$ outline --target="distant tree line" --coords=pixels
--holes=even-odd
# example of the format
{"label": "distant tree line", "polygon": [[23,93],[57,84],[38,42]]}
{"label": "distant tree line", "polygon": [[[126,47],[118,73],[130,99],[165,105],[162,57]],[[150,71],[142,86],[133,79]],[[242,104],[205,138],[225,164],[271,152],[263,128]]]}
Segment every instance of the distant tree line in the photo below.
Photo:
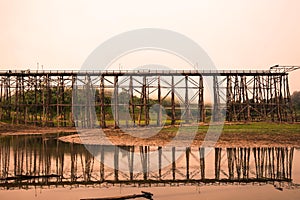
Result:
{"label": "distant tree line", "polygon": [[296,112],[300,114],[300,91],[297,91],[293,92],[293,93],[291,97],[292,102],[296,110]]}

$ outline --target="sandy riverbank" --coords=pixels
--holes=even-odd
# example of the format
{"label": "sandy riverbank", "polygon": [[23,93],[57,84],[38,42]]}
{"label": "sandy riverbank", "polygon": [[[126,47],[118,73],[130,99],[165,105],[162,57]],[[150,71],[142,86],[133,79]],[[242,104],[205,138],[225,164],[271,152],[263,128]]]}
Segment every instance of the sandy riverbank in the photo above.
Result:
{"label": "sandy riverbank", "polygon": [[[79,134],[76,134],[60,137],[60,140],[67,142],[90,144],[112,145],[134,145],[139,146],[143,145],[158,146],[201,146],[203,143],[205,137],[207,136],[206,133],[198,132],[195,136],[193,141],[190,141],[188,136],[184,137],[175,138],[177,133],[175,132],[162,131],[156,135],[149,138],[140,138],[132,136],[130,132],[125,133],[120,130],[103,130],[104,134],[99,134],[99,131],[84,131]],[[222,132],[216,143],[215,143],[210,139],[207,140],[208,143],[216,147],[292,147],[300,147],[300,133],[290,134],[280,133],[276,134],[272,133],[267,134],[265,133],[262,134],[258,133],[230,133]],[[149,131],[151,130],[139,130],[140,133]],[[218,134],[211,133],[213,138]]]}
{"label": "sandy riverbank", "polygon": [[[112,144],[117,145],[144,145],[163,146],[167,145],[180,146],[201,146],[207,134],[208,124],[203,124],[198,127],[193,127],[189,126],[181,128],[181,132],[185,133],[178,136],[178,127],[166,127],[160,130],[154,127],[146,128],[117,129],[109,128],[103,129],[102,135],[98,129],[94,130],[84,130],[79,133],[81,134],[73,134],[59,138],[61,141],[82,144],[99,144],[108,145]],[[274,146],[279,147],[300,147],[300,124],[285,124],[263,123],[248,123],[246,124],[240,123],[234,124],[225,124],[225,125],[220,136],[215,145],[212,139],[218,135],[217,132],[212,131],[210,135],[211,139],[206,140],[217,147],[270,147]],[[13,125],[2,123],[0,125],[0,135],[16,135],[39,134],[47,134],[60,132],[67,133],[72,133],[77,131],[75,127],[39,127],[19,125]],[[190,136],[195,139],[190,142]],[[152,135],[151,137],[147,137],[148,135]],[[153,132],[157,133],[153,135]]]}

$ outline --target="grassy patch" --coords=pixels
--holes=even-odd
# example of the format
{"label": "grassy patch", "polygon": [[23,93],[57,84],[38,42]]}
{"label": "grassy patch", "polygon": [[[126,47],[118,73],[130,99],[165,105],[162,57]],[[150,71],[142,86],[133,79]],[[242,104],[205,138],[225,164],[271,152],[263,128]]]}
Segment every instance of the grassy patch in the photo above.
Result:
{"label": "grassy patch", "polygon": [[[240,123],[232,124],[224,124],[222,131],[222,133],[247,133],[252,134],[250,133],[263,134],[271,134],[269,133],[280,134],[289,133],[300,134],[300,125],[299,123],[289,124],[285,123],[277,124],[279,123],[257,122],[251,122],[253,123],[248,123],[238,124]],[[200,125],[198,128],[198,133],[206,133],[209,127],[210,129],[218,128],[218,126],[215,127],[213,126],[210,127],[207,125]],[[178,131],[179,127],[166,127],[161,130],[161,132],[168,132],[166,133],[174,132]],[[181,127],[180,129],[188,132],[194,130],[195,130],[196,126],[187,126],[185,127]]]}
{"label": "grassy patch", "polygon": [[232,132],[241,133],[263,133],[261,134],[268,133],[280,133],[278,134],[285,133],[300,133],[300,124],[296,123],[292,124],[280,123],[282,124],[277,123],[257,122],[253,123],[241,124],[225,125],[224,126],[223,132],[228,133]]}

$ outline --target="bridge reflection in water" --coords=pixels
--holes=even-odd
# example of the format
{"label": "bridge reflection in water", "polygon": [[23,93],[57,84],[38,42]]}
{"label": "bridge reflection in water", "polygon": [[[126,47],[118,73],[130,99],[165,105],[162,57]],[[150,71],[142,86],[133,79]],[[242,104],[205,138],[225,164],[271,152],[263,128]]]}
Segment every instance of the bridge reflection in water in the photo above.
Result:
{"label": "bridge reflection in water", "polygon": [[207,149],[190,147],[183,148],[175,147],[135,146],[103,146],[97,145],[87,147],[93,151],[93,155],[82,145],[62,142],[53,138],[37,136],[7,136],[0,138],[0,188],[4,189],[13,188],[28,188],[34,186],[85,185],[128,184],[145,186],[152,185],[198,184],[257,183],[283,184],[291,186],[296,185],[292,181],[292,171],[294,148],[215,148],[206,156]]}

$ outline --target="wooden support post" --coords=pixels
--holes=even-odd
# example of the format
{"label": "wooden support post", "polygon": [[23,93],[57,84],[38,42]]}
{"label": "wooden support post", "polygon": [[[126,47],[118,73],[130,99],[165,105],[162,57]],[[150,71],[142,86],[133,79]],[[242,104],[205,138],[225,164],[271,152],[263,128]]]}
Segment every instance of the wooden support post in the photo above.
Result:
{"label": "wooden support post", "polygon": [[264,76],[259,76],[260,92],[262,94],[261,97],[262,106],[263,111],[262,111],[264,115],[264,119],[266,120],[266,98],[267,100],[266,95],[266,86],[265,81],[266,77]]}
{"label": "wooden support post", "polygon": [[5,105],[4,103],[5,111],[5,118],[6,120],[10,120],[10,98],[9,100],[10,87],[9,89],[10,85],[9,80],[10,76],[6,76],[8,77],[5,77],[5,82],[4,91],[5,95],[4,93],[4,99]]}
{"label": "wooden support post", "polygon": [[199,119],[198,117],[198,122],[203,122],[205,121],[204,106],[204,94],[203,79],[202,75],[199,75],[199,79],[198,92],[198,115]]}
{"label": "wooden support post", "polygon": [[119,128],[119,108],[118,93],[119,86],[118,85],[118,76],[115,76],[114,79],[114,128],[117,128],[115,129]]}
{"label": "wooden support post", "polygon": [[238,117],[239,121],[240,121],[244,120],[243,111],[244,110],[243,107],[243,90],[242,75],[240,75],[238,80],[239,82],[239,89],[238,87],[239,93],[238,91],[239,96],[238,97],[239,101],[238,108]]}
{"label": "wooden support post", "polygon": [[104,164],[105,149],[103,145],[101,145],[100,148],[100,160],[101,158],[100,163],[100,181],[104,181],[105,180],[105,176],[103,175],[105,175]]}
{"label": "wooden support post", "polygon": [[17,75],[16,79],[16,83],[15,94],[15,104],[16,120],[16,124],[19,124],[19,114],[20,116],[19,111],[20,111],[19,94],[19,78]]}
{"label": "wooden support post", "polygon": [[147,100],[147,80],[145,75],[143,78],[143,99],[144,115],[145,125],[148,125],[149,123],[148,109]]}
{"label": "wooden support post", "polygon": [[270,106],[271,120],[274,121],[275,121],[275,114],[274,110],[277,110],[273,108],[275,107],[276,109],[276,103],[275,105],[276,99],[275,95],[276,91],[275,89],[274,91],[274,76],[270,76],[272,77],[269,76],[269,83],[270,97]]}
{"label": "wooden support post", "polygon": [[222,148],[215,148],[215,179],[218,180],[220,179],[221,163],[221,156]]}
{"label": "wooden support post", "polygon": [[190,162],[189,159],[190,161],[190,156],[191,148],[190,147],[186,147],[186,179],[189,180],[189,166]]}
{"label": "wooden support post", "polygon": [[235,77],[234,86],[234,90],[233,99],[234,97],[233,106],[233,117],[234,121],[238,121],[239,120],[238,117],[239,107],[238,109],[240,102],[240,97],[239,82],[237,74]]}
{"label": "wooden support post", "polygon": [[11,115],[12,113],[12,108],[11,93],[11,76],[8,76],[8,80],[7,83],[8,81],[7,88],[7,95],[8,111],[8,119],[12,119]]}
{"label": "wooden support post", "polygon": [[47,119],[48,119],[47,124],[50,126],[54,126],[53,119],[53,114],[52,109],[53,111],[53,106],[51,106],[52,100],[51,102],[52,98],[52,91],[51,82],[51,78],[48,73],[47,76],[47,94],[48,92],[47,99],[47,105],[46,109]]}
{"label": "wooden support post", "polygon": [[249,177],[250,160],[250,148],[244,148],[244,163],[245,163],[243,167],[244,169],[243,177],[244,179],[248,179]]}
{"label": "wooden support post", "polygon": [[37,76],[34,76],[34,103],[35,101],[34,106],[34,126],[38,125],[37,124],[37,121],[38,107],[37,90]]}
{"label": "wooden support post", "polygon": [[283,77],[281,74],[279,77],[279,105],[280,103],[279,109],[280,121],[285,121],[285,119],[283,119],[283,105],[284,107],[283,101],[282,88],[283,80],[282,82]]}
{"label": "wooden support post", "polygon": [[228,168],[229,176],[229,180],[233,180],[234,178],[234,161],[235,161],[234,159],[233,148],[227,148],[227,152]]}
{"label": "wooden support post", "polygon": [[287,177],[288,179],[292,179],[292,173],[293,159],[294,151],[294,147],[291,147],[289,151],[288,162],[287,160],[288,168],[287,166],[288,171],[288,175]]}
{"label": "wooden support post", "polygon": [[147,180],[148,178],[148,173],[149,167],[148,169],[149,165],[148,165],[149,163],[148,162],[149,146],[140,146],[140,152],[141,160],[143,175],[144,180]]}
{"label": "wooden support post", "polygon": [[162,162],[162,147],[158,147],[158,167],[159,175],[159,179],[161,179],[161,175],[163,174],[161,174]]}
{"label": "wooden support post", "polygon": [[89,74],[86,74],[85,80],[86,78],[85,88],[86,86],[85,91],[86,99],[85,112],[84,127],[87,128],[92,128],[94,125],[95,120],[93,111],[94,109],[93,101],[94,95],[93,89],[92,87],[91,78]]}
{"label": "wooden support post", "polygon": [[39,116],[38,119],[39,117],[38,122],[38,123],[40,127],[43,123],[43,98],[42,93],[43,87],[41,81],[42,83],[42,76],[39,76],[38,85],[38,109],[39,113],[38,111]]}
{"label": "wooden support post", "polygon": [[275,97],[274,95],[275,101],[276,112],[275,110],[274,113],[275,111],[275,115],[277,115],[277,121],[281,122],[280,109],[279,97],[278,90],[278,81],[279,77],[275,76],[273,77],[274,91]]}
{"label": "wooden support post", "polygon": [[200,148],[199,149],[200,165],[200,175],[202,180],[206,179],[205,178],[205,148],[202,147]]}
{"label": "wooden support post", "polygon": [[244,76],[241,76],[240,79],[240,86],[241,102],[240,110],[241,116],[241,120],[243,121],[247,121],[247,105],[246,101],[245,88]]}
{"label": "wooden support post", "polygon": [[133,78],[134,77],[130,76],[129,87],[130,103],[130,109],[132,116],[133,125],[134,127],[136,126],[135,117],[135,106],[133,91]]}
{"label": "wooden support post", "polygon": [[226,103],[227,109],[226,120],[228,121],[232,121],[233,119],[233,100],[234,96],[233,98],[232,85],[232,78],[231,76],[227,76],[227,80],[226,97]]}
{"label": "wooden support post", "polygon": [[158,104],[159,104],[157,116],[157,126],[161,126],[162,120],[162,114],[161,105],[162,107],[161,100],[161,93],[160,80],[160,76],[158,76]]}
{"label": "wooden support post", "polygon": [[189,90],[188,85],[188,75],[186,75],[185,78],[185,123],[189,123],[190,117],[190,106],[189,99],[188,88]]}
{"label": "wooden support post", "polygon": [[59,77],[57,81],[56,92],[56,117],[57,127],[60,127],[60,116],[59,101],[60,98],[59,95],[60,86],[59,88],[60,83],[60,79]]}
{"label": "wooden support post", "polygon": [[135,148],[133,145],[131,148],[130,146],[129,155],[129,166],[130,180],[133,180],[133,170],[134,170],[133,168],[134,164],[134,160]]}
{"label": "wooden support post", "polygon": [[45,93],[46,87],[46,77],[44,74],[41,79],[42,79],[40,84],[41,100],[41,108],[42,112],[41,115],[42,113],[41,120],[41,124],[43,127],[46,126],[46,101],[45,97],[46,91]]}
{"label": "wooden support post", "polygon": [[22,99],[22,104],[23,110],[22,108],[23,112],[23,121],[25,122],[23,122],[26,126],[27,124],[27,117],[26,113],[27,107],[25,97],[25,82],[24,77],[23,75],[21,79],[21,83]]}
{"label": "wooden support post", "polygon": [[175,105],[175,89],[174,80],[174,76],[172,76],[171,85],[171,111],[172,109],[171,114],[171,124],[174,125],[175,125],[176,120]]}
{"label": "wooden support post", "polygon": [[266,108],[266,117],[268,117],[268,115],[270,108],[270,87],[269,83],[270,85],[269,80],[269,76],[267,76],[266,79],[266,104],[265,102]]}
{"label": "wooden support post", "polygon": [[[256,106],[259,111],[260,109],[260,113],[261,117],[260,119],[267,120],[267,116],[266,103],[266,89],[264,85],[263,87],[264,82],[263,81],[264,79],[258,75],[256,79],[257,85],[256,87],[258,91],[257,92],[257,100],[259,107],[259,108]],[[258,118],[257,120],[259,120]]]}
{"label": "wooden support post", "polygon": [[74,150],[74,143],[72,143],[74,142],[70,143],[70,149],[71,165],[71,182],[77,181],[76,180],[76,162],[77,162],[76,158],[76,154]]}
{"label": "wooden support post", "polygon": [[7,81],[7,77],[5,77],[3,81],[4,81],[3,90],[3,99],[2,97],[3,105],[2,103],[3,107],[3,117],[4,119],[8,119],[8,111],[7,113],[8,107],[7,108],[8,104],[8,92]]}
{"label": "wooden support post", "polygon": [[258,105],[258,101],[259,103],[258,99],[258,95],[257,88],[258,83],[257,76],[254,76],[253,79],[253,92],[252,90],[253,98],[253,106],[257,111],[258,107],[257,107]]}
{"label": "wooden support post", "polygon": [[176,180],[176,165],[175,154],[176,150],[175,147],[172,147],[172,176],[173,180]]}
{"label": "wooden support post", "polygon": [[101,75],[100,80],[100,95],[99,93],[100,97],[100,125],[103,129],[104,128],[106,127],[105,116],[105,90],[104,79],[104,75]]}
{"label": "wooden support post", "polygon": [[259,156],[258,152],[259,148],[253,148],[253,153],[254,157],[255,167],[256,177],[257,179],[260,178],[259,173],[259,162],[258,162],[260,154]]}
{"label": "wooden support post", "polygon": [[213,117],[213,121],[219,121],[220,119],[220,110],[219,106],[220,104],[220,100],[219,87],[218,80],[216,76],[213,76],[213,84],[214,96],[214,100]]}
{"label": "wooden support post", "polygon": [[147,146],[145,147],[146,151],[145,150],[146,156],[145,163],[146,163],[145,167],[146,171],[145,170],[144,180],[148,179],[149,175],[150,163],[150,146]]}
{"label": "wooden support post", "polygon": [[[77,99],[77,93],[76,76],[74,75],[72,75],[72,91],[71,104],[72,102],[71,109],[71,114],[70,123],[72,127],[78,126],[77,119],[77,113],[74,113],[78,110]],[[48,119],[48,114],[46,114],[47,116]]]}
{"label": "wooden support post", "polygon": [[95,125],[95,121],[96,123],[97,117],[95,111],[95,92],[92,84],[93,84],[91,79],[91,75],[87,76],[89,77],[89,85],[90,89],[89,90],[89,106],[88,110],[89,112],[89,128],[93,128]]}
{"label": "wooden support post", "polygon": [[118,181],[119,179],[119,147],[117,146],[115,146],[114,159],[114,173],[115,181]]}
{"label": "wooden support post", "polygon": [[250,105],[248,96],[248,92],[247,85],[246,76],[242,76],[241,79],[241,88],[243,100],[244,105],[245,103],[246,108],[241,108],[244,109],[245,109],[246,113],[245,113],[244,117],[246,121],[250,121],[251,120],[250,109]]}
{"label": "wooden support post", "polygon": [[[61,86],[60,92],[61,96],[60,94],[61,98],[60,105],[62,121],[62,126],[65,127],[66,125],[66,113],[64,103],[65,105],[65,93],[64,76],[61,76],[61,82],[60,86]],[[90,111],[91,113],[91,109],[89,109]]]}

